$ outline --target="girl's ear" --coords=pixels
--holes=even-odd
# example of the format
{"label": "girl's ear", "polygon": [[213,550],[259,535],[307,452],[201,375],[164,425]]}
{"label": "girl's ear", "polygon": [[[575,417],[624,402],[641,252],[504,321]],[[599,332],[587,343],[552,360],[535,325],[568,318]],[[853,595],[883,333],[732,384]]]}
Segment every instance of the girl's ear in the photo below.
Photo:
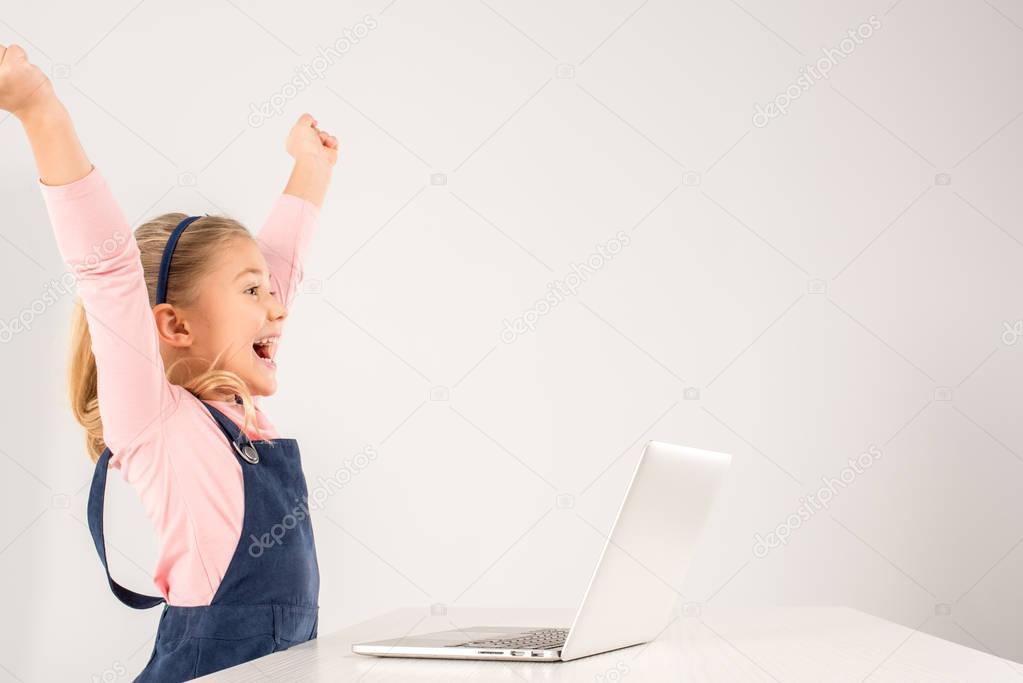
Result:
{"label": "girl's ear", "polygon": [[159,338],[170,346],[181,348],[191,347],[195,337],[191,334],[191,326],[171,304],[163,303],[153,307],[154,320]]}

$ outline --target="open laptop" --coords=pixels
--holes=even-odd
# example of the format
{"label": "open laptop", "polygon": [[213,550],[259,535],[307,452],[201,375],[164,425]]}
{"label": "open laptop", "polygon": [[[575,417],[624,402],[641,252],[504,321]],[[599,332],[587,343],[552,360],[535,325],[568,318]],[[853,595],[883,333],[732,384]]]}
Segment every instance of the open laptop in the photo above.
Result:
{"label": "open laptop", "polygon": [[732,459],[732,455],[649,440],[645,446],[585,594],[570,628],[476,627],[353,644],[353,652],[367,655],[428,658],[517,660],[538,662],[567,661],[653,640],[669,623],[680,585]]}

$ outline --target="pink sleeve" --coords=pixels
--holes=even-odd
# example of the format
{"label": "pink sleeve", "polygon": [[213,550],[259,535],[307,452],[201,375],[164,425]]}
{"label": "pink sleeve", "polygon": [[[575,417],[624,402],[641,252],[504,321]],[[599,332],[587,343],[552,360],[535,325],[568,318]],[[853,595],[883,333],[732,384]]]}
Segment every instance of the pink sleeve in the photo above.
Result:
{"label": "pink sleeve", "polygon": [[271,284],[284,304],[290,307],[304,276],[303,267],[319,216],[319,207],[309,201],[291,194],[281,194],[277,199],[267,219],[257,237],[257,242],[267,262],[270,272]]}
{"label": "pink sleeve", "polygon": [[[104,439],[113,453],[112,462],[119,462],[118,454],[158,426],[160,417],[176,408],[176,400],[166,378],[153,316],[150,306],[138,248],[132,230],[100,172],[94,167],[87,176],[68,184],[51,186],[38,180],[62,259],[77,278],[77,290],[85,309],[97,370],[98,401],[103,424]],[[143,449],[131,451],[136,456]]]}

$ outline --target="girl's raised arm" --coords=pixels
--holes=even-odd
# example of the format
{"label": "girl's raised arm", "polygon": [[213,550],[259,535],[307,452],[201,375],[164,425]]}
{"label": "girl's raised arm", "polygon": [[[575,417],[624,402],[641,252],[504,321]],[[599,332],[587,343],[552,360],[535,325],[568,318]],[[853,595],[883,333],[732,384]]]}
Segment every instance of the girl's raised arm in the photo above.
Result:
{"label": "girl's raised arm", "polygon": [[285,189],[277,199],[266,221],[256,238],[269,266],[272,283],[282,303],[289,307],[303,278],[303,267],[322,205],[338,155],[338,142],[335,137],[318,129],[316,120],[306,112],[298,120],[289,133],[285,147],[295,162]]}
{"label": "girl's raised arm", "polygon": [[121,450],[151,433],[176,402],[165,375],[158,337],[137,246],[131,228],[98,169],[90,163],[80,143],[66,108],[58,99],[48,78],[29,61],[20,46],[0,46],[0,107],[16,116],[22,124],[35,156],[39,173],[38,185],[43,196],[63,261],[76,274],[77,290],[85,310],[92,351],[96,364],[96,383],[104,440],[113,452],[112,462],[121,463]]}
{"label": "girl's raised arm", "polygon": [[35,157],[41,181],[48,185],[63,185],[85,177],[92,168],[76,134],[67,111],[55,94],[51,83],[38,67],[30,63],[24,50],[18,45],[5,46],[0,43],[0,109],[7,111],[19,119],[26,131]]}

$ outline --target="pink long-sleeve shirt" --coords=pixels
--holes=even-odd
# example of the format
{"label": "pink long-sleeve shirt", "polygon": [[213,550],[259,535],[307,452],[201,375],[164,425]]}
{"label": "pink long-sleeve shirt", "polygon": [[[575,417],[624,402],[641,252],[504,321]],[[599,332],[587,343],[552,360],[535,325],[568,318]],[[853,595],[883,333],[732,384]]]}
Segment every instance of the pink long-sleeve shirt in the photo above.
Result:
{"label": "pink long-sleeve shirt", "polygon": [[[155,587],[170,605],[197,606],[210,604],[240,540],[244,511],[242,469],[225,435],[202,403],[186,390],[167,381],[137,246],[130,226],[100,172],[94,167],[87,176],[66,185],[50,186],[38,181],[63,261],[77,274],[77,288],[86,312],[97,368],[98,398],[105,440],[112,453],[111,463],[139,495],[158,538],[158,557],[152,578]],[[320,212],[315,204],[293,195],[280,194],[256,239],[269,267],[271,283],[281,301],[290,306],[303,277],[303,265]],[[244,417],[242,406],[231,401],[209,401],[242,428]],[[257,404],[257,422],[266,439],[280,436]],[[253,430],[245,431],[253,439],[262,438]]]}

